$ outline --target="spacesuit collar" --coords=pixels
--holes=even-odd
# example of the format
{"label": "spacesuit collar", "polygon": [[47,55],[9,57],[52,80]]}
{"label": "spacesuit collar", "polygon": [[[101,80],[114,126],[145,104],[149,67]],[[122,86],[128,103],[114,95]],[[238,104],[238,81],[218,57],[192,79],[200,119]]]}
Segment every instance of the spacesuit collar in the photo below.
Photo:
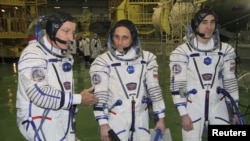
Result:
{"label": "spacesuit collar", "polygon": [[115,55],[116,53],[116,56],[123,60],[130,60],[136,57],[134,56],[137,56],[135,50],[131,48],[132,49],[129,49],[126,53],[122,52],[120,52],[116,50]]}
{"label": "spacesuit collar", "polygon": [[139,38],[136,40],[138,40],[136,45],[129,47],[131,48],[127,50],[126,53],[122,53],[117,51],[113,43],[112,44],[110,37],[108,41],[109,42],[107,42],[109,50],[113,56],[119,60],[127,61],[131,61],[136,59],[140,57],[142,53],[141,46]]}
{"label": "spacesuit collar", "polygon": [[46,37],[47,36],[43,36],[42,41],[41,39],[40,43],[44,49],[53,55],[57,57],[63,58],[64,57],[68,56],[68,55],[67,51],[66,53],[62,50],[58,48],[56,48],[51,45]]}
{"label": "spacesuit collar", "polygon": [[109,49],[111,54],[116,58],[119,60],[126,61],[131,61],[136,59],[140,57],[141,55],[141,51],[140,47],[132,47],[125,53],[126,52],[121,52],[117,51],[114,47],[112,47]]}
{"label": "spacesuit collar", "polygon": [[204,44],[200,42],[198,42],[197,37],[195,37],[194,42],[194,46],[196,46],[196,48],[197,48],[204,51],[208,51],[212,49],[213,49],[214,45],[214,40],[212,39],[209,40],[207,44]]}
{"label": "spacesuit collar", "polygon": [[53,47],[49,42],[46,37],[46,36],[43,37],[44,43],[44,45],[53,53],[55,53],[61,55],[61,49]]}
{"label": "spacesuit collar", "polygon": [[216,34],[214,34],[210,41],[206,45],[199,42],[198,41],[196,36],[195,35],[191,35],[189,39],[188,37],[188,40],[187,40],[193,49],[194,48],[195,50],[207,52],[212,51],[219,48],[220,46],[220,39],[218,35]]}

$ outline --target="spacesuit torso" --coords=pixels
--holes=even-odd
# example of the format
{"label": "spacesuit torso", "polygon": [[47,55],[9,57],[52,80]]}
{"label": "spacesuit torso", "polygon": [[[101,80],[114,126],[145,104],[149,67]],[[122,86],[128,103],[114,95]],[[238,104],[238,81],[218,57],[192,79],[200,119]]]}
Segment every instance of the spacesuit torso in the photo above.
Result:
{"label": "spacesuit torso", "polygon": [[99,38],[95,38],[91,39],[91,58],[93,58],[93,59],[97,57],[100,53],[101,49],[102,45],[101,47],[101,42]]}
{"label": "spacesuit torso", "polygon": [[90,56],[90,39],[86,37],[81,40],[82,45],[81,45],[83,49],[82,49],[85,57],[86,56]]}
{"label": "spacesuit torso", "polygon": [[180,115],[188,114],[191,118],[193,122],[206,121],[211,124],[229,124],[229,120],[227,108],[225,100],[227,99],[221,94],[217,94],[217,88],[219,87],[227,89],[237,102],[238,96],[237,90],[238,90],[235,74],[235,55],[234,50],[229,44],[223,43],[217,48],[215,48],[205,51],[198,50],[193,48],[189,43],[185,43],[176,48],[171,54],[170,58],[171,78],[171,87],[170,87],[175,106],[178,108]]}
{"label": "spacesuit torso", "polygon": [[[71,126],[74,116],[75,112],[75,108],[72,104],[73,98],[73,78],[72,69],[73,59],[71,55],[69,54],[63,57],[55,55],[44,48],[38,43],[34,43],[25,48],[19,61],[18,67],[19,79],[18,86],[16,108],[17,106],[17,122],[20,130],[25,137],[29,140],[34,140],[60,141],[64,140],[71,141],[75,141],[75,135],[74,131]],[[53,48],[53,52],[61,55],[61,50]],[[50,46],[45,43],[46,46]]]}
{"label": "spacesuit torso", "polygon": [[[117,133],[120,139],[125,141],[131,138],[131,133],[135,141],[136,140],[141,140],[146,141],[150,140],[149,127],[148,104],[145,100],[149,97],[153,100],[153,108],[155,112],[157,112],[163,116],[164,114],[165,106],[161,94],[161,90],[159,86],[158,77],[158,67],[155,56],[151,53],[146,51],[143,51],[141,56],[137,58],[128,61],[114,57],[109,51],[97,57],[95,61],[94,61],[90,70],[91,78],[92,83],[95,85],[95,90],[94,94],[99,97],[99,103],[94,108],[94,114],[100,125],[103,124],[108,123],[111,128]],[[124,57],[127,55],[132,54],[129,51]],[[114,104],[120,101],[120,104]],[[156,101],[160,101],[160,102],[156,104]]]}

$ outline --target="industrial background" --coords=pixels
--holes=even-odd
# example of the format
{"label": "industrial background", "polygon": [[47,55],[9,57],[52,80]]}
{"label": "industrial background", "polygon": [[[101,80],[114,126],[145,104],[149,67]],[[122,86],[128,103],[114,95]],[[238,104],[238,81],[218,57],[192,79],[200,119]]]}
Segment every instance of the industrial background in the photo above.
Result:
{"label": "industrial background", "polygon": [[[0,0],[0,93],[0,137],[2,141],[24,141],[18,130],[16,123],[15,99],[17,80],[16,64],[22,51],[27,44],[27,38],[31,35],[35,35],[36,22],[39,17],[45,15],[58,11],[64,11],[72,14],[78,21],[77,38],[81,37],[82,33],[86,33],[91,38],[94,33],[97,33],[101,39],[103,47],[105,46],[107,35],[110,28],[115,22],[121,19],[129,19],[135,23],[139,32],[143,49],[148,50],[156,54],[160,67],[159,71],[161,84],[167,105],[167,109],[166,126],[170,129],[172,141],[180,141],[180,128],[177,114],[174,107],[169,90],[169,81],[168,58],[171,51],[178,45],[182,43],[192,16],[198,10],[203,7],[207,7],[212,9],[218,14],[220,27],[220,33],[222,41],[228,42],[236,49],[237,59],[238,80],[240,87],[240,97],[241,99],[240,106],[242,114],[247,123],[250,123],[250,68],[248,64],[250,57],[250,0]],[[99,140],[99,136],[97,123],[94,119],[91,107],[80,107],[77,117],[78,138],[83,141],[95,141]],[[88,71],[84,64],[83,58],[78,57],[75,66],[74,64],[75,91],[79,91],[83,88],[90,86]]]}
{"label": "industrial background", "polygon": [[[161,44],[154,47],[155,51],[168,55],[171,50],[178,44],[182,43],[188,25],[193,14],[202,7],[208,7],[212,9],[218,14],[221,27],[221,34],[225,40],[234,43],[235,40],[244,41],[243,43],[249,43],[250,41],[249,33],[250,23],[250,4],[249,0],[168,0],[0,0],[0,46],[2,61],[10,59],[18,58],[20,54],[27,42],[27,38],[29,34],[34,34],[34,30],[28,30],[35,25],[34,21],[41,16],[57,11],[63,11],[71,13],[78,21],[78,34],[85,32],[90,36],[94,33],[98,33],[104,42],[109,29],[112,24],[118,20],[123,19],[128,19],[132,21],[136,24],[141,37],[141,38],[150,41],[156,41]],[[239,45],[239,48],[246,47],[243,45]],[[240,36],[235,35],[240,34]]]}

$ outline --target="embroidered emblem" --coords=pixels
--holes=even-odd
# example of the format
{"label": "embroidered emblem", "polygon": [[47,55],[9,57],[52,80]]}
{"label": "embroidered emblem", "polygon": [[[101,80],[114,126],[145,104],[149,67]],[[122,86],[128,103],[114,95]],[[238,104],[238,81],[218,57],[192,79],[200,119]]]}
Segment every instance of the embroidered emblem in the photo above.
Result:
{"label": "embroidered emblem", "polygon": [[203,80],[208,81],[212,79],[212,74],[208,73],[204,73],[206,74],[202,74],[202,76]]}
{"label": "embroidered emblem", "polygon": [[92,79],[91,79],[93,84],[95,85],[100,84],[101,80],[101,76],[98,74],[93,74]]}
{"label": "embroidered emblem", "polygon": [[172,73],[176,75],[177,74],[179,74],[182,70],[181,66],[178,64],[174,64],[172,67]]}
{"label": "embroidered emblem", "polygon": [[204,64],[209,65],[212,63],[212,59],[208,57],[207,56],[204,60]]}
{"label": "embroidered emblem", "polygon": [[236,66],[235,65],[235,61],[231,61],[230,64],[230,70],[231,72],[235,72]]}
{"label": "embroidered emblem", "polygon": [[33,70],[31,76],[32,74],[32,79],[35,81],[41,81],[45,79],[45,74],[43,70],[44,69],[35,69]]}
{"label": "embroidered emblem", "polygon": [[64,83],[64,87],[66,90],[70,90],[71,88],[71,83],[69,82],[64,82],[63,85]]}
{"label": "embroidered emblem", "polygon": [[134,67],[132,66],[128,66],[127,68],[127,72],[130,74],[134,73]]}
{"label": "embroidered emblem", "polygon": [[154,78],[158,78],[158,73],[157,69],[154,69],[153,72],[153,76]]}
{"label": "embroidered emblem", "polygon": [[132,83],[127,83],[126,86],[128,90],[135,90],[137,86],[137,83],[131,82]]}

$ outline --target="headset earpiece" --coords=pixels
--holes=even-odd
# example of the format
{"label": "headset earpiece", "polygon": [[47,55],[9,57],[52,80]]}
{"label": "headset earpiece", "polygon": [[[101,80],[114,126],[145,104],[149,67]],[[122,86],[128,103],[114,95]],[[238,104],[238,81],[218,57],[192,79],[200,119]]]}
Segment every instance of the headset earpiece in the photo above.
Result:
{"label": "headset earpiece", "polygon": [[193,31],[196,35],[197,31],[197,29],[199,25],[202,21],[207,15],[213,15],[215,19],[216,26],[215,29],[217,29],[218,19],[217,15],[211,10],[209,9],[200,9],[194,16],[191,20],[191,27]]}
{"label": "headset earpiece", "polygon": [[198,23],[196,19],[194,18],[192,18],[191,21],[191,27],[194,33],[196,32],[198,25]]}
{"label": "headset earpiece", "polygon": [[59,29],[65,21],[67,21],[76,22],[76,21],[70,14],[61,12],[57,12],[47,16],[42,16],[38,21],[38,23],[36,29],[36,37],[38,41],[40,40],[41,28],[43,24],[42,23],[46,21],[46,26],[45,28],[46,32],[51,40],[56,41],[56,34]]}
{"label": "headset earpiece", "polygon": [[127,20],[121,20],[119,21],[114,25],[110,31],[110,36],[112,37],[110,37],[112,40],[114,32],[117,27],[124,26],[128,28],[131,34],[133,42],[132,45],[136,45],[138,40],[137,38],[138,34],[138,31],[136,27],[131,21]]}
{"label": "headset earpiece", "polygon": [[192,17],[191,23],[191,27],[194,33],[197,33],[197,29],[201,21],[200,20],[202,19],[199,19],[198,15],[195,15],[193,19]]}
{"label": "headset earpiece", "polygon": [[60,19],[54,16],[53,16],[49,17],[49,18],[46,24],[46,34],[47,32],[51,40],[55,41],[56,39],[56,34],[59,28],[61,27],[62,23],[60,23]]}
{"label": "headset earpiece", "polygon": [[138,35],[138,31],[135,25],[133,24],[131,24],[131,30],[133,41],[133,45],[136,45],[137,43],[137,42],[138,38],[137,40]]}

